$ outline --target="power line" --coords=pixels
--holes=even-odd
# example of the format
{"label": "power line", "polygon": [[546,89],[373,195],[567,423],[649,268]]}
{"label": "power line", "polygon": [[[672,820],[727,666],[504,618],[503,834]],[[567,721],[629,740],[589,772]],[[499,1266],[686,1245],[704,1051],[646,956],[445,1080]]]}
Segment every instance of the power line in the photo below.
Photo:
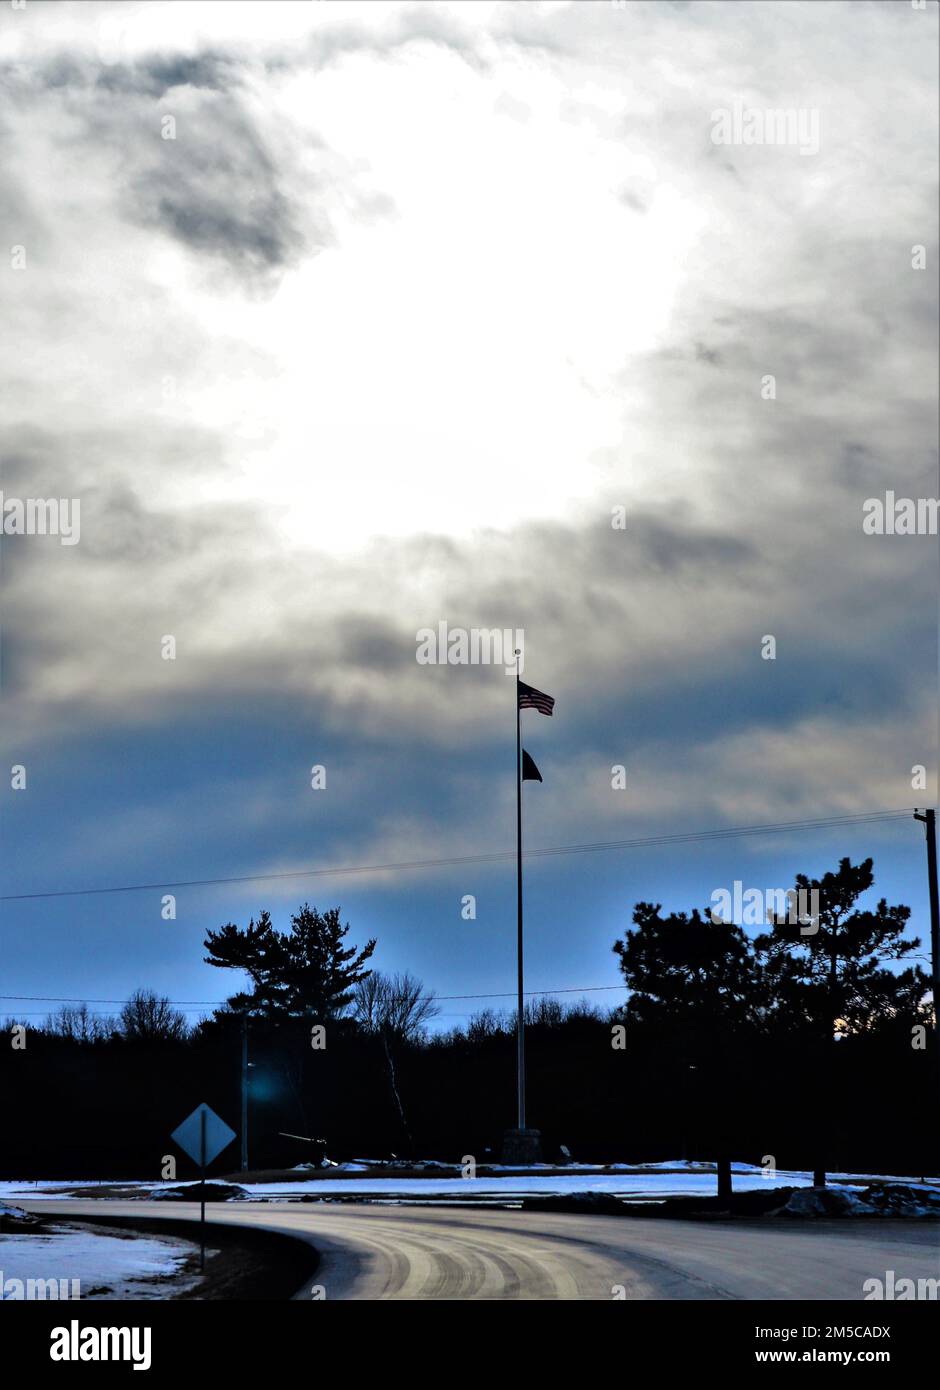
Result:
{"label": "power line", "polygon": [[[86,999],[75,997],[0,995],[0,1000],[58,1003],[123,1005],[129,1001],[125,999]],[[558,989],[528,990],[523,992],[528,996],[549,996],[561,994],[585,994],[591,992],[606,992],[616,990],[626,990],[626,984],[588,987],[566,987]],[[454,995],[433,995],[435,1001],[447,1002],[517,997],[515,991]],[[170,1005],[181,1012],[195,1012],[204,1008],[221,1008],[227,1001],[179,1001],[167,1000]],[[17,1012],[17,1017],[49,1017],[49,1010]],[[109,1016],[96,1011],[89,1011],[90,1016],[99,1018]]]}
{"label": "power line", "polygon": [[[75,997],[23,995],[0,995],[0,999],[17,1001],[40,1002],[112,1004],[124,1005],[128,999],[111,999]],[[530,990],[524,992],[535,995],[605,991],[626,988],[620,985],[587,987],[565,987],[557,989]],[[434,995],[435,1000],[452,1001],[504,997],[515,997],[516,991],[505,992],[451,995]],[[202,1001],[169,1001],[174,1007],[181,1008],[185,1006],[198,1007],[220,1007],[226,1000]]]}
{"label": "power line", "polygon": [[[123,1005],[129,1001],[125,998],[116,999],[52,996],[20,995],[0,995],[0,1000],[13,1001],[59,1003]],[[523,991],[528,996],[552,996],[566,994],[585,994],[595,992],[607,992],[627,989],[626,985],[616,984],[603,986],[562,987]],[[516,997],[516,991],[447,995],[432,994],[435,1002],[454,1002]],[[199,1001],[167,1001],[173,1007],[185,1012],[205,1008],[221,1008],[227,1000]],[[929,956],[922,953],[912,953],[900,958],[886,956],[879,959],[891,960],[900,959],[901,963],[910,960],[929,960]],[[26,1012],[20,1016],[45,1016],[48,1011]]]}
{"label": "power line", "polygon": [[[4,1016],[4,1022],[9,1018],[13,1023],[23,1019],[38,1018],[47,1020],[54,1024],[57,1016],[51,1014],[47,1011],[17,1011]],[[121,1021],[119,1016],[111,1013],[91,1010],[83,1015],[83,1019],[110,1020],[119,1026]],[[198,1012],[194,1010],[181,1009],[176,1012],[184,1014]]]}
{"label": "power line", "polygon": [[[367,865],[355,865],[214,877],[195,880],[154,882],[92,888],[52,890],[0,895],[0,902],[7,902],[197,887],[315,877],[339,876],[506,862],[516,859],[514,851],[500,851],[471,855]],[[905,809],[704,830],[619,840],[557,846],[525,850],[523,858],[539,858],[638,848],[647,848],[755,835],[837,827],[907,819],[912,815],[912,809]]]}
{"label": "power line", "polygon": [[[108,999],[77,997],[22,995],[0,995],[0,999],[18,1001],[93,1004],[117,1004],[121,1005],[128,1002],[127,998],[119,999]],[[192,1006],[197,1007],[216,1007],[225,1001],[170,1001],[174,1007]]]}

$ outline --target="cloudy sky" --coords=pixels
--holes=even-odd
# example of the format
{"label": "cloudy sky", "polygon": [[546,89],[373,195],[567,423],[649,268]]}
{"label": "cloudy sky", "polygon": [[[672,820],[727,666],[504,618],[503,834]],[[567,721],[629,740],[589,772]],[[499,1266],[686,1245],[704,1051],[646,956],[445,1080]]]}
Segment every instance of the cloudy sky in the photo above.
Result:
{"label": "cloudy sky", "polygon": [[[378,936],[377,966],[412,970],[445,997],[514,989],[514,873],[511,861],[304,878],[250,876],[511,852],[514,844],[514,685],[499,666],[420,666],[415,633],[424,626],[523,628],[526,679],[557,698],[554,718],[524,713],[524,739],[546,780],[526,787],[526,841],[533,849],[910,807],[937,800],[937,537],[863,535],[866,498],[937,496],[937,4],[890,3],[325,3],[3,1],[0,17],[3,423],[1,484],[5,497],[81,499],[81,542],[9,534],[2,540],[2,756],[27,770],[27,788],[1,794],[3,995],[119,998],[146,984],[187,1002],[219,999],[236,984],[201,963],[204,930],[269,906],[281,925],[301,901],[342,906],[357,940]],[[837,829],[533,859],[527,875],[528,985],[539,990],[616,985],[612,946],[639,898],[687,909],[734,881],[766,888],[872,853],[880,892],[914,907],[914,930],[927,936],[923,829],[904,820]],[[716,112],[792,110],[818,141],[719,143]],[[177,920],[161,919],[161,885],[229,876],[243,881],[177,889]],[[449,1024],[486,1002],[452,999],[441,1006]],[[140,883],[144,891],[18,898]],[[9,1000],[0,1012],[43,1013],[45,1003]],[[912,767],[924,764],[929,790],[912,790]],[[461,919],[463,895],[477,896],[476,921]],[[312,765],[326,767],[326,789],[310,788]]]}

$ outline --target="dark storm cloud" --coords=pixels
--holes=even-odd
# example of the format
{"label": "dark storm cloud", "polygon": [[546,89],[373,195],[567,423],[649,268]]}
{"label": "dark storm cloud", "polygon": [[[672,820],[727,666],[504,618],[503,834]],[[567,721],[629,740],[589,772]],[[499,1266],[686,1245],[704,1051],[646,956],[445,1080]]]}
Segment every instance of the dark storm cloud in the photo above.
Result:
{"label": "dark storm cloud", "polygon": [[96,86],[108,92],[122,92],[158,97],[166,96],[172,89],[185,86],[216,91],[229,91],[238,81],[238,66],[226,55],[204,50],[197,54],[146,57],[134,62],[111,65],[90,75]]}
{"label": "dark storm cloud", "polygon": [[340,618],[337,623],[340,659],[359,671],[372,671],[387,675],[395,669],[405,666],[410,670],[414,662],[414,653],[410,646],[412,634],[405,636],[390,623],[364,618],[357,614],[352,614],[345,618]]}
{"label": "dark storm cloud", "polygon": [[149,141],[138,146],[145,168],[131,178],[124,204],[129,216],[144,225],[154,224],[198,254],[221,258],[234,271],[253,273],[281,270],[329,241],[326,225],[304,227],[301,212],[284,188],[285,180],[253,120],[234,95],[214,93],[211,97],[191,99],[173,117],[177,122],[176,139],[155,139],[152,120]]}
{"label": "dark storm cloud", "polygon": [[41,87],[54,91],[76,94],[83,91],[96,91],[101,99],[123,96],[159,98],[175,88],[186,86],[210,90],[226,90],[238,81],[238,68],[225,55],[204,51],[193,55],[146,56],[136,60],[103,64],[90,57],[61,53],[50,56],[41,67],[27,70],[9,64],[3,67],[5,83],[22,96]]}
{"label": "dark storm cloud", "polygon": [[[296,146],[252,95],[247,82],[254,69],[225,54],[204,51],[191,56],[149,56],[105,66],[88,55],[54,55],[31,69],[7,64],[2,72],[20,109],[43,110],[50,99],[77,156],[91,148],[111,162],[116,196],[127,221],[164,233],[197,256],[249,282],[276,284],[284,270],[335,241],[329,220],[316,196],[318,178],[326,189],[337,181],[347,181],[346,200],[363,223],[395,213],[390,196],[353,178],[343,164],[309,134]],[[297,165],[313,151],[319,157],[320,171]],[[175,122],[174,138],[164,138],[167,118]]]}
{"label": "dark storm cloud", "polygon": [[[136,188],[141,204],[139,218],[153,217],[160,226],[194,250],[224,257],[236,271],[283,267],[295,261],[303,243],[292,220],[288,201],[276,188],[264,187],[264,162],[239,161],[241,168],[219,166],[208,153],[204,162],[197,158],[182,181],[175,182],[168,167],[139,181]],[[215,188],[206,187],[209,177]]]}

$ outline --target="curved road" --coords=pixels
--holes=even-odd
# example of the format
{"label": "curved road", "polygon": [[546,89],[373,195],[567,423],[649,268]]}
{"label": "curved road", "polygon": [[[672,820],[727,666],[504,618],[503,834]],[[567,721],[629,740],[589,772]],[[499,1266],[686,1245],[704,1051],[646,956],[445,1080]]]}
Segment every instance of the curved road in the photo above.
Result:
{"label": "curved road", "polygon": [[[312,1243],[322,1256],[318,1271],[296,1298],[359,1299],[632,1299],[862,1300],[864,1281],[874,1277],[940,1278],[940,1225],[886,1221],[787,1223],[780,1220],[755,1223],[655,1220],[453,1206],[366,1206],[267,1202],[263,1204],[208,1204],[206,1220],[288,1233]],[[42,1214],[93,1218],[107,1215],[193,1220],[194,1206],[188,1203],[75,1200],[20,1204]]]}

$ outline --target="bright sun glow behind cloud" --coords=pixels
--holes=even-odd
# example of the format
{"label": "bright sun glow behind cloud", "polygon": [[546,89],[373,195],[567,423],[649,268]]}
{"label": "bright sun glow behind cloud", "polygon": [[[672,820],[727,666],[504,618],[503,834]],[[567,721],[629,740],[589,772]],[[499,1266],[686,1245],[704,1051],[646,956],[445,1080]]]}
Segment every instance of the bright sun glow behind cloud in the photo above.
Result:
{"label": "bright sun glow behind cloud", "polygon": [[[332,550],[355,549],[377,534],[402,535],[425,530],[458,535],[527,518],[557,517],[593,487],[592,455],[620,441],[623,415],[615,381],[633,354],[655,348],[668,319],[684,258],[702,216],[657,176],[648,159],[600,136],[593,123],[563,118],[564,89],[545,74],[513,67],[513,107],[503,105],[501,84],[438,48],[416,45],[387,62],[356,55],[315,81],[297,79],[280,93],[284,111],[299,132],[313,132],[367,179],[388,209],[365,221],[333,208],[338,242],[286,274],[274,299],[218,305],[218,328],[253,345],[271,365],[240,384],[237,432],[246,442],[240,495],[282,499],[284,536]],[[626,179],[638,176],[656,189],[650,208],[639,214],[620,197]],[[211,388],[205,398],[206,423],[214,423]]]}

